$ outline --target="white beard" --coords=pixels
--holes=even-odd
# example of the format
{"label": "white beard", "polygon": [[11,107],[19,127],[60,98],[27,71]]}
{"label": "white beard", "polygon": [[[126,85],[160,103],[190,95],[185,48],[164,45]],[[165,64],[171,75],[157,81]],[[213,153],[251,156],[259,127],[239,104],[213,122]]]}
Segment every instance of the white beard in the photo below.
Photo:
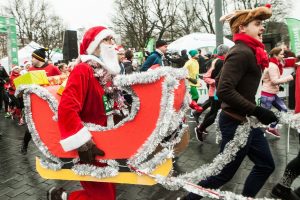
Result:
{"label": "white beard", "polygon": [[121,70],[118,60],[118,57],[117,52],[114,45],[110,45],[102,43],[100,45],[100,52],[101,50],[100,57],[102,58],[102,62],[103,60],[105,66],[103,66],[108,72],[114,75],[119,74]]}

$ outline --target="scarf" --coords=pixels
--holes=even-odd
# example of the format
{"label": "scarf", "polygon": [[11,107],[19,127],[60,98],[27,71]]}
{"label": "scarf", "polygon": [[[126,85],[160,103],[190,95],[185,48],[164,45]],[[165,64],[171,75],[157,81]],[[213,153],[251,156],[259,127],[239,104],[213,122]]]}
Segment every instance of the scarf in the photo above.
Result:
{"label": "scarf", "polygon": [[219,55],[216,57],[223,61],[225,60],[225,56],[219,56]]}
{"label": "scarf", "polygon": [[103,88],[104,92],[108,99],[112,99],[114,102],[114,108],[120,110],[124,108],[127,108],[124,97],[122,92],[118,87],[113,84],[113,81],[112,81],[115,76],[115,75],[110,74],[104,67],[102,67],[100,63],[92,59],[88,60],[87,59],[86,63],[91,66],[94,72],[94,77],[98,80],[100,84]]}
{"label": "scarf", "polygon": [[263,70],[268,67],[269,63],[268,56],[264,49],[265,48],[264,44],[252,37],[246,34],[242,34],[236,33],[238,34],[234,34],[233,39],[234,42],[239,41],[241,41],[251,48],[255,54],[257,62],[257,65]]}
{"label": "scarf", "polygon": [[277,65],[279,69],[280,73],[281,76],[283,72],[283,66],[281,62],[276,58],[274,57],[272,57],[268,60],[271,62]]}

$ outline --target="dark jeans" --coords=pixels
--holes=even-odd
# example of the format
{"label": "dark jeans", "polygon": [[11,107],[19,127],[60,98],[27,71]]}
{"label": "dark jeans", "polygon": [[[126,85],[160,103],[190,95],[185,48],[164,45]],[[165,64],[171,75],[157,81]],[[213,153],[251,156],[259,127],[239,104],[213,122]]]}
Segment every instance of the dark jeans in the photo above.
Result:
{"label": "dark jeans", "polygon": [[218,112],[218,110],[219,110],[221,106],[221,102],[218,100],[213,100],[215,99],[211,100],[211,107],[210,111],[206,114],[202,123],[200,126],[200,131],[203,131],[212,124],[213,124],[217,116]]}
{"label": "dark jeans", "polygon": [[[209,177],[205,180],[200,181],[198,184],[203,187],[208,188],[216,189],[220,187],[229,181],[230,181],[238,169],[245,157],[248,156],[251,161],[255,164],[247,178],[244,187],[242,194],[244,196],[251,197],[255,197],[275,168],[274,160],[273,160],[268,143],[264,135],[263,131],[259,128],[253,128],[250,132],[246,146],[239,151],[236,156],[234,161],[226,165],[218,175],[213,176]],[[235,132],[237,128],[240,123],[236,120],[227,115],[223,112],[221,112],[219,122],[220,128],[222,135],[221,147],[220,152],[224,150],[225,145],[231,140],[233,139]],[[186,199],[192,200],[201,199],[202,197],[193,193],[189,193]]]}
{"label": "dark jeans", "polygon": [[297,156],[292,160],[290,161],[286,167],[284,175],[284,177],[288,178],[287,180],[292,184],[295,179],[300,175],[300,151]]}
{"label": "dark jeans", "polygon": [[209,99],[207,99],[202,105],[201,103],[201,107],[203,108],[203,111],[210,107],[211,105],[212,100],[213,102],[213,97],[209,97]]}
{"label": "dark jeans", "polygon": [[29,128],[27,128],[24,135],[23,140],[23,144],[26,149],[27,149],[29,143],[32,137],[28,129]]}
{"label": "dark jeans", "polygon": [[3,107],[4,97],[5,94],[3,93],[5,92],[3,87],[1,85],[0,88],[0,111]]}

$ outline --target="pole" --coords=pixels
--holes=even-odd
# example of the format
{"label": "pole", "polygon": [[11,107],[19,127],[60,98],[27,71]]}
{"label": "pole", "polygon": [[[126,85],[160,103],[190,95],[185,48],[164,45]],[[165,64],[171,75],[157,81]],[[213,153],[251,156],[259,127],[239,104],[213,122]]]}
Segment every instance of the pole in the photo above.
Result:
{"label": "pole", "polygon": [[216,43],[216,47],[220,46],[219,45],[224,43],[223,40],[223,25],[221,21],[220,23],[220,18],[222,15],[222,0],[214,0],[215,8],[215,27]]}

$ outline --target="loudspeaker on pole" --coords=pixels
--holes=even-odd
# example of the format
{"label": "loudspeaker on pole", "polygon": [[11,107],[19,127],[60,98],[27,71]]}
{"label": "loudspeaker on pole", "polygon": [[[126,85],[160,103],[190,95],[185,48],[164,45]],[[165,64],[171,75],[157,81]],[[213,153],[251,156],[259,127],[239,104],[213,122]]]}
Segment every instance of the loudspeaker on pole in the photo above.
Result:
{"label": "loudspeaker on pole", "polygon": [[78,48],[77,35],[77,31],[69,30],[65,30],[63,36],[63,59],[69,61],[73,60],[71,59],[76,59],[78,56]]}

